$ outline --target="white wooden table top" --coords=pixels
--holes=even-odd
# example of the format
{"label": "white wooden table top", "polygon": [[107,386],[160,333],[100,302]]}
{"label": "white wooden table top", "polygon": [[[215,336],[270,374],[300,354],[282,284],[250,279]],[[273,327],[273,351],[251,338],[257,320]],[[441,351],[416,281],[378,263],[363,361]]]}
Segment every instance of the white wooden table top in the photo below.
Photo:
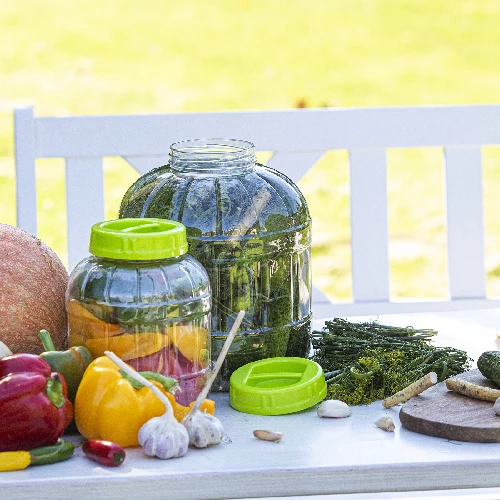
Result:
{"label": "white wooden table top", "polygon": [[[470,498],[481,499],[500,498],[500,444],[481,444],[452,441],[421,435],[401,428],[398,417],[399,407],[385,410],[378,401],[369,406],[353,407],[353,416],[343,419],[319,419],[314,408],[295,414],[271,417],[244,414],[230,408],[227,394],[213,394],[216,404],[216,414],[222,421],[233,443],[204,450],[189,450],[185,457],[165,461],[144,457],[140,448],[128,449],[126,461],[119,468],[106,468],[86,459],[79,448],[72,459],[62,463],[0,474],[0,500],[83,498],[95,497],[110,499],[187,499],[297,497],[311,495],[328,495],[320,499],[398,498],[398,492],[423,492],[400,495],[406,498]],[[500,309],[424,314],[389,315],[378,318],[381,323],[437,329],[439,343],[465,349],[475,360],[483,350],[494,349],[495,338],[500,329]],[[280,443],[259,441],[251,434],[254,429],[280,430],[284,436]],[[391,415],[397,426],[395,433],[387,433],[375,427],[374,421],[384,415]],[[460,488],[455,492],[439,491]]]}

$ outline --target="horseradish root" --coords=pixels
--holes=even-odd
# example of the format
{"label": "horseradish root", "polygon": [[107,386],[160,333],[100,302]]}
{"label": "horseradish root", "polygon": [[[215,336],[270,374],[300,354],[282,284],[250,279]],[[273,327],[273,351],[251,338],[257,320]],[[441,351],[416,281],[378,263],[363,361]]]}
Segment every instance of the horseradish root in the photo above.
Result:
{"label": "horseradish root", "polygon": [[430,387],[437,383],[437,374],[434,372],[430,372],[424,376],[397,393],[383,400],[382,404],[385,408],[389,408],[394,406],[400,403],[408,401],[411,398],[421,393]]}
{"label": "horseradish root", "polygon": [[281,432],[265,430],[254,430],[253,433],[256,438],[267,441],[278,442],[282,439],[283,434]]}
{"label": "horseradish root", "polygon": [[491,401],[495,402],[500,396],[500,390],[481,386],[456,378],[450,378],[446,380],[446,387],[450,390],[471,398],[487,401]]}
{"label": "horseradish root", "polygon": [[376,426],[381,429],[388,432],[394,432],[395,428],[395,425],[391,417],[384,416],[384,417],[379,418],[375,423]]}

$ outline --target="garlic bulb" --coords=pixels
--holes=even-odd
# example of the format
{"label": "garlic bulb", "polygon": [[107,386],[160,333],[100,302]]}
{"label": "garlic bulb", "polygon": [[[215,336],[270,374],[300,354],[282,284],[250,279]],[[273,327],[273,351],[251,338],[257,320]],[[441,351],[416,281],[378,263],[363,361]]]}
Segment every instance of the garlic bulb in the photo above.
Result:
{"label": "garlic bulb", "polygon": [[319,405],[317,409],[317,413],[319,417],[342,418],[350,416],[352,414],[352,410],[350,408],[346,403],[339,400],[325,400]]}
{"label": "garlic bulb", "polygon": [[212,374],[200,393],[188,414],[182,421],[182,425],[186,426],[189,436],[189,444],[198,448],[204,448],[211,445],[217,445],[224,441],[230,442],[226,435],[221,422],[215,417],[207,413],[200,411],[200,407],[204,399],[207,397],[211,387],[220,369],[231,344],[245,314],[245,311],[240,311],[237,316],[229,333],[213,369]]}
{"label": "garlic bulb", "polygon": [[189,437],[189,444],[190,444],[198,448],[204,448],[212,445],[216,445],[223,441],[225,437],[225,432],[220,420],[210,414],[197,411],[190,415],[186,416],[182,423],[187,430]]}
{"label": "garlic bulb", "polygon": [[500,398],[497,398],[494,403],[493,408],[494,411],[496,415],[500,415]]}
{"label": "garlic bulb", "polygon": [[173,421],[168,418],[168,411],[162,416],[153,418],[146,422],[140,429],[138,435],[138,439],[139,443],[143,448],[144,453],[149,456],[156,456],[163,459],[175,458],[184,456],[187,452],[189,441],[189,436],[185,427],[177,422],[172,415]]}
{"label": "garlic bulb", "polygon": [[0,359],[4,357],[9,356],[13,354],[11,350],[7,347],[8,346],[1,341],[0,342]]}
{"label": "garlic bulb", "polygon": [[105,351],[105,354],[120,368],[137,381],[150,388],[165,406],[165,413],[159,417],[153,417],[140,428],[138,435],[138,439],[139,443],[143,448],[144,453],[150,456],[156,456],[163,459],[167,459],[181,457],[186,454],[189,443],[189,436],[186,428],[177,421],[174,415],[172,406],[169,400],[152,382],[146,379],[121,360],[120,358],[110,351]]}

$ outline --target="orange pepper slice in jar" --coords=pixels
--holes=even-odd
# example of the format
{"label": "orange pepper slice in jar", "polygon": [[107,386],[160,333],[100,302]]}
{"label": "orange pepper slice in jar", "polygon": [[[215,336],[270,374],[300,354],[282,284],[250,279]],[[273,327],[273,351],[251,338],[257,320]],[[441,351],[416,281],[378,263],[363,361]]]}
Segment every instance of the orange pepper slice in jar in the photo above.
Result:
{"label": "orange pepper slice in jar", "polygon": [[177,348],[184,357],[191,362],[199,361],[203,361],[206,355],[204,355],[209,347],[209,336],[207,330],[204,328],[191,325],[175,325],[166,328],[166,333],[172,344],[177,347]]}
{"label": "orange pepper slice in jar", "polygon": [[77,300],[73,299],[68,302],[69,333],[71,345],[80,345],[82,344],[71,340],[72,337],[81,339],[110,337],[125,332],[121,325],[107,322],[101,320],[95,316],[83,305]]}
{"label": "orange pepper slice in jar", "polygon": [[102,356],[106,350],[112,351],[123,360],[125,361],[146,356],[159,351],[169,345],[169,338],[161,332],[144,332],[142,333],[128,333],[106,338],[87,339],[83,344],[92,354],[95,357]]}

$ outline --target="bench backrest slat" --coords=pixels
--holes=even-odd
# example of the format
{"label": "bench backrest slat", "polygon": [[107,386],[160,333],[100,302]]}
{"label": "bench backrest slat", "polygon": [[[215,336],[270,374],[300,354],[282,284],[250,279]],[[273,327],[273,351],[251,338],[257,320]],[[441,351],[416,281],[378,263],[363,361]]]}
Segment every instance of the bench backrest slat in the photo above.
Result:
{"label": "bench backrest slat", "polygon": [[448,265],[450,295],[452,299],[486,298],[485,252],[484,239],[482,172],[481,147],[448,147],[444,149],[446,189],[446,197]]}
{"label": "bench backrest slat", "polygon": [[387,182],[386,153],[384,149],[352,149],[349,154],[350,166],[351,198],[352,288],[354,301],[389,301],[389,267],[388,234]]}
{"label": "bench backrest slat", "polygon": [[66,186],[68,233],[68,253],[70,260],[70,268],[74,267],[84,256],[88,255],[88,248],[90,228],[93,224],[104,220],[104,191],[102,158],[67,158],[66,163]]}
{"label": "bench backrest slat", "polygon": [[[87,252],[89,226],[104,218],[103,157],[120,155],[142,174],[167,162],[170,144],[190,138],[220,137],[251,140],[259,151],[272,153],[268,165],[279,170],[297,182],[330,150],[349,151],[350,172],[352,272],[353,303],[330,305],[323,294],[315,293],[318,311],[326,311],[331,305],[331,315],[416,310],[453,309],[457,307],[489,307],[500,303],[486,298],[481,147],[500,144],[500,105],[434,106],[378,108],[308,109],[275,111],[247,111],[142,115],[35,117],[31,106],[14,111],[18,226],[32,233],[37,234],[37,214],[35,160],[39,158],[66,158],[66,167],[69,268],[73,267]],[[390,277],[387,179],[387,150],[391,148],[420,148],[441,147],[444,152],[445,189],[449,296],[446,300],[397,302],[390,299]]]}

